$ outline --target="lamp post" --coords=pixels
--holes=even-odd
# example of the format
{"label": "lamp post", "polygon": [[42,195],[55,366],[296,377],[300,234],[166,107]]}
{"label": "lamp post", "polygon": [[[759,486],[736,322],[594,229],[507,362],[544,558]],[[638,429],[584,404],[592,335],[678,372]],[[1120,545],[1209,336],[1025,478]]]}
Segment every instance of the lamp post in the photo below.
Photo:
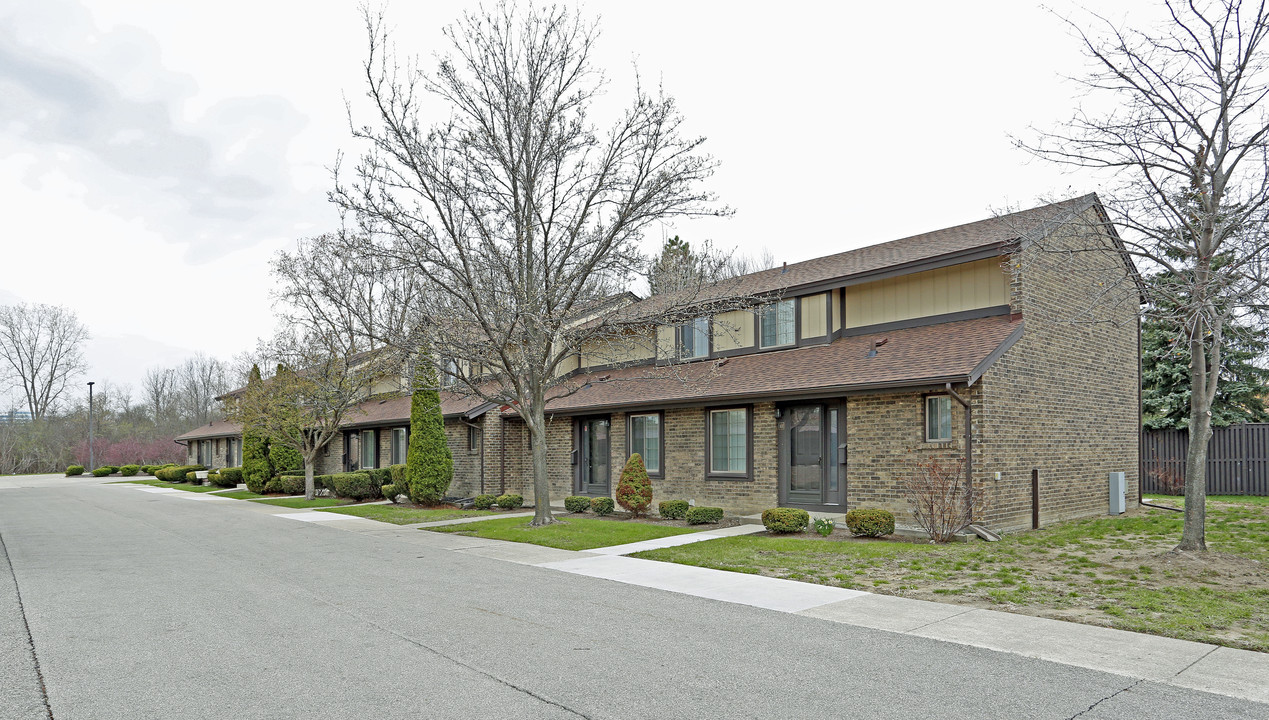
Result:
{"label": "lamp post", "polygon": [[91,471],[95,469],[93,442],[93,381],[88,381],[89,395],[89,416],[88,433],[89,455],[89,470]]}

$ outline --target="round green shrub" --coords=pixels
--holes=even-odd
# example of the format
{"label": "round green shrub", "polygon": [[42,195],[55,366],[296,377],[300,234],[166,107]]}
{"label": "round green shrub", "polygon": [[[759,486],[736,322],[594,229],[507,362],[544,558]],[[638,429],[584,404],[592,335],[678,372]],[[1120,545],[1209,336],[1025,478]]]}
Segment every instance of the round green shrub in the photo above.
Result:
{"label": "round green shrub", "polygon": [[590,508],[591,498],[584,496],[569,496],[564,499],[564,505],[566,510],[571,513],[586,513]]}
{"label": "round green shrub", "polygon": [[107,466],[105,467],[101,467],[93,470],[92,473],[95,477],[103,477],[111,474],[112,470]]}
{"label": "round green shrub", "polygon": [[856,536],[878,537],[893,534],[895,530],[895,517],[888,511],[875,508],[857,508],[847,512],[845,516],[845,523],[852,534]]}
{"label": "round green shrub", "polygon": [[689,525],[708,524],[715,524],[722,520],[724,513],[722,508],[706,506],[692,507],[686,512],[686,520]]}
{"label": "round green shrub", "polygon": [[597,497],[590,500],[592,511],[601,516],[611,515],[615,508],[615,504],[612,498],[606,497]]}
{"label": "round green shrub", "polygon": [[806,529],[810,520],[809,513],[805,510],[793,508],[773,508],[765,510],[762,514],[762,521],[768,531],[776,533],[791,533],[800,532]]}
{"label": "round green shrub", "polygon": [[191,471],[187,472],[185,478],[187,482],[192,483],[198,484],[197,472]]}
{"label": "round green shrub", "polygon": [[231,467],[229,468],[224,468],[219,471],[221,478],[226,482],[233,481],[231,482],[235,485],[243,481],[243,469],[240,467]]}
{"label": "round green shrub", "polygon": [[335,491],[336,496],[359,500],[375,499],[381,497],[381,485],[377,483],[370,473],[365,471],[338,473],[333,476]]}
{"label": "round green shrub", "polygon": [[669,500],[660,502],[658,506],[658,511],[661,518],[668,520],[681,520],[686,518],[690,505],[686,500]]}
{"label": "round green shrub", "polygon": [[217,473],[209,473],[208,478],[209,483],[216,486],[226,488],[232,488],[237,486],[238,482],[232,475],[227,475],[224,469]]}
{"label": "round green shrub", "polygon": [[106,470],[108,474],[113,474],[119,471],[119,466],[111,466],[107,465],[105,466],[101,466],[97,469],[102,470]]}
{"label": "round green shrub", "polygon": [[136,476],[140,469],[140,466],[135,464],[130,464],[128,465],[121,466],[119,471],[122,476],[129,477]]}
{"label": "round green shrub", "polygon": [[517,509],[523,506],[524,500],[522,496],[518,494],[504,494],[496,497],[496,502],[500,508],[508,510]]}
{"label": "round green shrub", "polygon": [[78,476],[82,475],[85,471],[85,468],[81,465],[71,465],[66,468],[65,474],[67,477]]}
{"label": "round green shrub", "polygon": [[395,484],[385,484],[381,486],[380,491],[383,498],[388,500],[395,504],[398,502],[398,496],[401,494]]}
{"label": "round green shrub", "polygon": [[472,504],[475,509],[482,510],[488,510],[496,503],[497,499],[494,495],[488,494],[482,494],[475,497]]}

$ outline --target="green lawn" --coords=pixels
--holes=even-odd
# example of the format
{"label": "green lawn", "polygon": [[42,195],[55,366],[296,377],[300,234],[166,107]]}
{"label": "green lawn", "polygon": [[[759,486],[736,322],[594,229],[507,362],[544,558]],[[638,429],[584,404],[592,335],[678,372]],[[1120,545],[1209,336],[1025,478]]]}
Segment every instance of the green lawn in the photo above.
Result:
{"label": "green lawn", "polygon": [[1216,499],[1208,505],[1207,557],[1170,553],[1181,535],[1182,514],[1150,509],[1124,517],[1103,517],[1064,523],[1037,531],[1006,536],[1001,542],[938,545],[883,541],[824,541],[807,534],[792,537],[740,536],[639,553],[635,557],[771,576],[908,597],[1005,610],[1269,652],[1269,502],[1239,497],[1229,504]]}
{"label": "green lawn", "polygon": [[266,496],[248,491],[249,490],[231,490],[229,491],[216,493],[219,496],[234,499],[244,499],[248,500],[267,497]]}
{"label": "green lawn", "polygon": [[492,511],[415,508],[393,504],[389,505],[360,505],[338,508],[332,508],[324,511],[363,517],[383,522],[401,525],[490,515],[497,514]]}
{"label": "green lawn", "polygon": [[201,485],[192,485],[185,483],[171,483],[155,479],[140,479],[138,480],[118,481],[118,483],[143,484],[155,487],[169,488],[183,491],[204,493],[209,492],[213,492],[223,489],[215,486]]}
{"label": "green lawn", "polygon": [[705,529],[667,526],[646,523],[579,518],[574,517],[545,527],[531,527],[528,517],[498,519],[468,524],[430,528],[428,530],[494,539],[528,543],[569,550],[583,550],[624,544],[668,536],[700,531]]}
{"label": "green lawn", "polygon": [[325,508],[349,504],[355,501],[341,498],[316,498],[312,500],[306,500],[302,498],[260,498],[250,498],[251,502],[290,508]]}

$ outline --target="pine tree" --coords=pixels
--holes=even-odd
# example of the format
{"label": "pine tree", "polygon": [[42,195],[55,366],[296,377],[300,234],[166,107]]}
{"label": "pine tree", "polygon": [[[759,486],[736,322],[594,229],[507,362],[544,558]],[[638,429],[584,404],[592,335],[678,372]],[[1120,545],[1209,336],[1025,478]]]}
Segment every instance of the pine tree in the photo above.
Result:
{"label": "pine tree", "polygon": [[633,517],[638,517],[645,512],[653,498],[652,484],[640,453],[632,453],[621,474],[619,483],[615,493],[616,500],[619,505],[632,513]]}
{"label": "pine tree", "polygon": [[406,473],[407,492],[412,502],[423,505],[438,504],[449,488],[453,474],[452,456],[446,440],[443,416],[441,410],[435,370],[425,352],[420,352],[415,372],[411,409],[411,421]]}
{"label": "pine tree", "polygon": [[[1184,429],[1188,427],[1190,410],[1190,381],[1189,352],[1185,342],[1178,342],[1178,330],[1164,321],[1151,319],[1144,322],[1142,336],[1143,365],[1142,370],[1143,426],[1148,429]],[[1265,404],[1264,394],[1269,386],[1269,370],[1254,364],[1269,348],[1269,332],[1242,324],[1230,324],[1224,330],[1222,338],[1222,380],[1211,408],[1213,428],[1247,422],[1269,422],[1269,411]]]}
{"label": "pine tree", "polygon": [[[243,438],[243,476],[249,490],[256,493],[262,492],[265,484],[273,477],[273,469],[270,463],[267,437],[255,428],[244,425],[242,430]],[[262,382],[261,375],[258,365],[253,365],[248,378],[248,388],[254,387]]]}
{"label": "pine tree", "polygon": [[665,241],[660,253],[648,267],[647,276],[650,291],[653,295],[685,289],[699,284],[703,278],[701,258],[693,252],[688,242],[680,239],[677,235]]}

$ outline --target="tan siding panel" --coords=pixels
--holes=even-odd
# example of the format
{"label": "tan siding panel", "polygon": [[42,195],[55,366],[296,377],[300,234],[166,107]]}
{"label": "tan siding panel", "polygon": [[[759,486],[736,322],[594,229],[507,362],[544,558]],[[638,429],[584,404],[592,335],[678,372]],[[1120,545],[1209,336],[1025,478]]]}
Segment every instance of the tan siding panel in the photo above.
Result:
{"label": "tan siding panel", "polygon": [[727,351],[754,346],[754,317],[752,313],[744,310],[737,310],[719,314],[713,318],[713,346],[715,351]]}
{"label": "tan siding panel", "polygon": [[1009,304],[1009,278],[1002,269],[999,259],[992,258],[844,288],[846,300],[845,327],[857,327]]}
{"label": "tan siding panel", "polygon": [[825,293],[800,297],[801,311],[801,338],[807,338],[822,337],[826,334]]}

